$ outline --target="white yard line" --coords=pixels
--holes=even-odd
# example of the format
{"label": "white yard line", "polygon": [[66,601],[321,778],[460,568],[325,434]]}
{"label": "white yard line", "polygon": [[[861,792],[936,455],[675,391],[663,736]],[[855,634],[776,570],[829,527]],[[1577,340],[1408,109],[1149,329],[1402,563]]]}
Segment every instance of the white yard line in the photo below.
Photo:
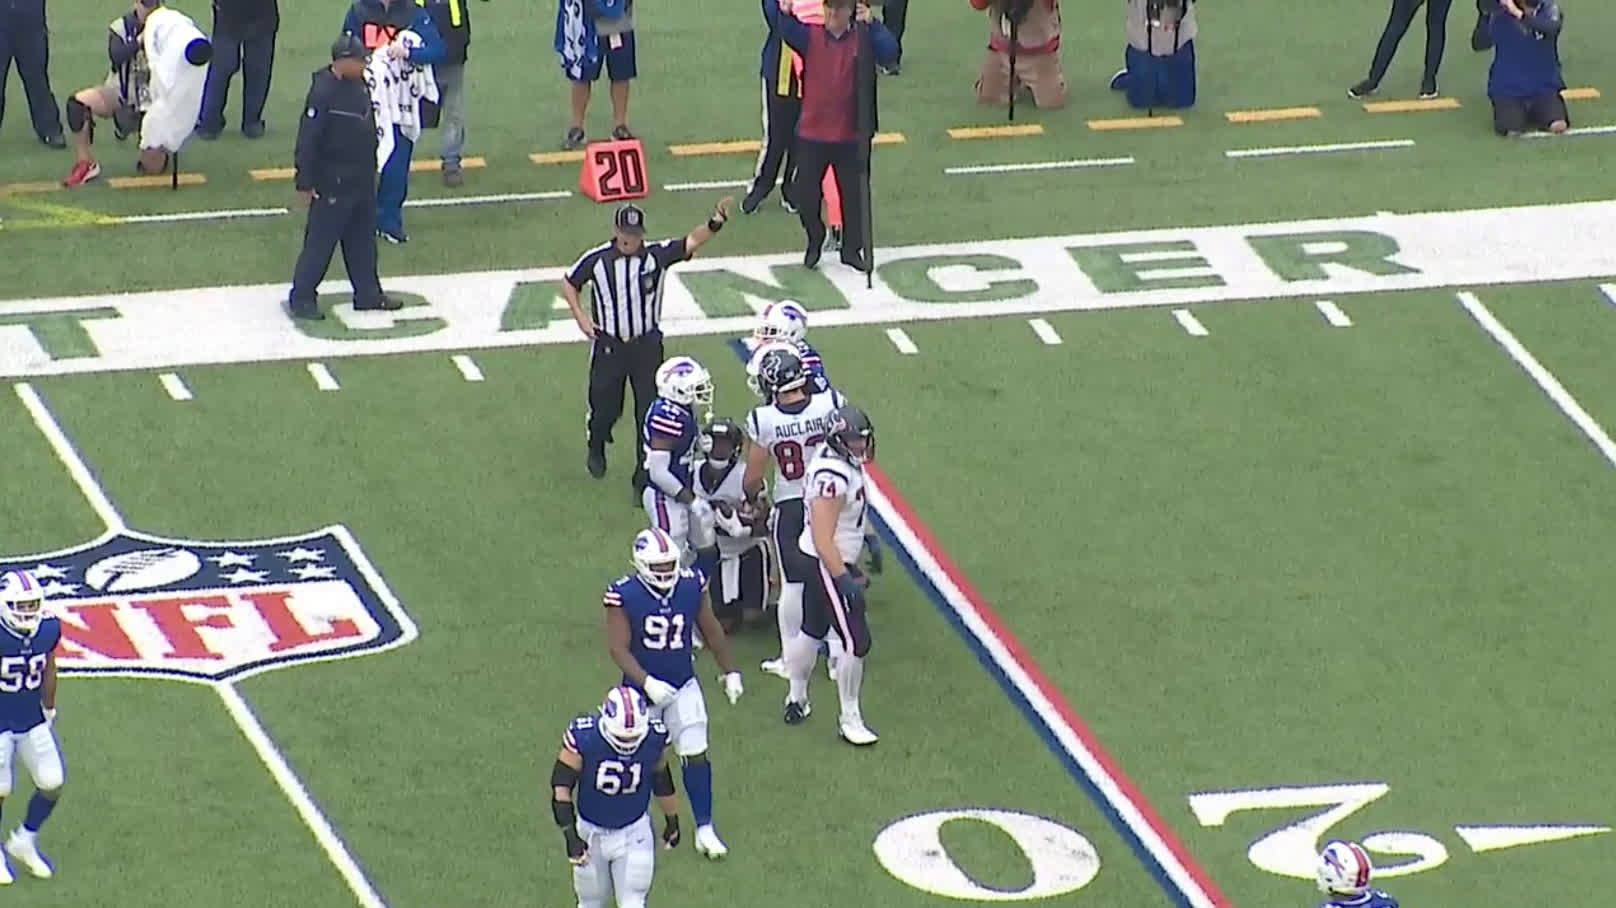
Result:
{"label": "white yard line", "polygon": [[1599,289],[1606,301],[1616,307],[1616,284],[1600,284]]}
{"label": "white yard line", "polygon": [[1209,332],[1205,327],[1188,309],[1175,309],[1172,313],[1174,317],[1187,333],[1192,336],[1201,337],[1209,336]]}
{"label": "white yard line", "polygon": [[479,382],[484,381],[484,375],[476,363],[469,355],[461,354],[452,355],[451,360],[467,382]]}
{"label": "white yard line", "polygon": [[1559,135],[1545,132],[1526,132],[1522,137],[1532,139],[1549,139],[1566,137],[1603,135],[1616,134],[1616,125],[1572,128]]}
{"label": "white yard line", "polygon": [[1226,150],[1225,156],[1232,159],[1346,152],[1351,151],[1383,150],[1413,147],[1416,142],[1411,139],[1377,141],[1296,146],[1284,146]]}
{"label": "white yard line", "polygon": [[749,180],[721,180],[717,181],[702,181],[665,184],[663,188],[667,191],[709,190],[735,188],[747,188],[751,185]]}
{"label": "white yard line", "polygon": [[1062,339],[1049,322],[1042,318],[1034,318],[1029,320],[1029,324],[1037,337],[1044,343],[1048,345],[1058,345],[1062,343]]}
{"label": "white yard line", "polygon": [[1330,325],[1336,327],[1349,327],[1353,324],[1350,319],[1339,307],[1336,303],[1326,300],[1318,300],[1314,305]]}
{"label": "white yard line", "polygon": [[1117,158],[1072,159],[1037,162],[963,166],[944,168],[945,175],[964,175],[987,174],[1065,169],[1074,169],[1128,166],[1135,163],[1134,157],[1115,157]]}
{"label": "white yard line", "polygon": [[116,216],[116,223],[125,224],[154,223],[168,223],[207,220],[221,220],[276,216],[290,214],[290,209],[284,207],[274,208],[239,209],[208,210],[160,214]]}
{"label": "white yard line", "polygon": [[1465,310],[1533,380],[1550,399],[1595,446],[1612,466],[1616,468],[1616,443],[1591,415],[1584,409],[1561,383],[1492,313],[1472,292],[1461,292],[1456,297]]}
{"label": "white yard line", "polygon": [[886,335],[900,353],[906,355],[914,355],[918,353],[918,348],[902,328],[890,328],[885,330]]}
{"label": "white yard line", "polygon": [[[211,686],[217,691],[225,707],[255,751],[344,880],[362,908],[386,908],[385,903],[267,734],[250,706],[232,684],[215,682]],[[14,384],[16,393],[74,482],[110,533],[127,532],[127,524],[42,399],[28,382]]]}
{"label": "white yard line", "polygon": [[477,196],[461,196],[407,200],[402,207],[448,207],[516,202],[558,200],[571,197],[572,192],[562,190],[525,193],[515,193]]}
{"label": "white yard line", "polygon": [[317,388],[322,391],[335,391],[340,390],[340,386],[330,371],[323,363],[311,362],[305,367],[313,379]]}
{"label": "white yard line", "polygon": [[189,401],[193,399],[192,393],[177,373],[168,372],[159,375],[160,382],[165,390],[174,401]]}

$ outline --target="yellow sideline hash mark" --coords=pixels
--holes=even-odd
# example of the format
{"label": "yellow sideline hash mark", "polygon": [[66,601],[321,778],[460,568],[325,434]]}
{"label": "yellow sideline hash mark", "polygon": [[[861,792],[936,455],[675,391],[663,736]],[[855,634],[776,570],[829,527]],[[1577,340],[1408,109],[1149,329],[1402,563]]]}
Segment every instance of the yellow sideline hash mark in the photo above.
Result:
{"label": "yellow sideline hash mark", "polygon": [[962,127],[950,128],[946,131],[951,138],[961,140],[1044,135],[1044,127],[1040,124],[1021,124],[975,127]]}
{"label": "yellow sideline hash mark", "polygon": [[1240,124],[1318,118],[1323,115],[1318,107],[1294,107],[1286,108],[1239,110],[1226,112],[1225,116],[1229,122]]}

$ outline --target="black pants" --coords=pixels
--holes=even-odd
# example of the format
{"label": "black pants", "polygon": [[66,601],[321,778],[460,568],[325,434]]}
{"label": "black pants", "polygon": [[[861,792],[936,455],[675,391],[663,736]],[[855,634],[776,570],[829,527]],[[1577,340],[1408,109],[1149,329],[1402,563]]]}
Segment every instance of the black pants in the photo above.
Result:
{"label": "black pants", "polygon": [[1520,134],[1532,130],[1546,130],[1556,121],[1570,123],[1567,107],[1559,91],[1530,98],[1492,98],[1495,132],[1501,136]]}
{"label": "black pants", "polygon": [[792,197],[798,207],[798,212],[810,250],[824,243],[826,229],[821,212],[822,183],[826,170],[834,166],[836,184],[841,197],[843,221],[843,261],[852,264],[858,262],[864,248],[863,171],[861,142],[827,143],[798,139],[796,151],[796,182]]}
{"label": "black pants", "polygon": [[1434,86],[1445,49],[1447,17],[1453,0],[1393,0],[1389,18],[1376,49],[1368,77],[1368,81],[1378,86],[1388,70],[1400,42],[1411,25],[1418,9],[1423,2],[1426,6],[1426,43],[1422,87]]}
{"label": "black pants", "polygon": [[235,23],[221,23],[216,13],[212,38],[214,55],[207,74],[197,129],[205,133],[216,134],[222,131],[225,125],[224,109],[228,101],[230,82],[239,69],[242,75],[242,126],[261,124],[271,82],[276,33],[270,24],[242,26]]}
{"label": "black pants", "polygon": [[902,59],[902,43],[905,26],[908,0],[886,0],[882,8],[882,21],[884,25],[893,35],[898,45],[898,62]]}
{"label": "black pants", "polygon": [[596,336],[591,349],[588,390],[588,447],[591,452],[604,454],[605,445],[612,440],[614,426],[622,415],[626,385],[632,386],[635,419],[629,434],[636,453],[635,486],[644,485],[644,451],[638,437],[648,409],[656,395],[655,374],[663,359],[663,336],[657,329],[627,342],[601,334]]}
{"label": "black pants", "polygon": [[379,306],[383,299],[377,271],[375,204],[374,186],[368,181],[360,181],[349,191],[337,190],[322,194],[311,202],[305,228],[304,241],[296,263],[290,296],[290,305],[294,310],[311,311],[317,307],[316,290],[327,274],[334,251],[340,242],[344,264],[354,293],[354,304],[359,307]]}
{"label": "black pants", "polygon": [[768,80],[764,80],[764,101],[765,123],[763,146],[748,196],[758,201],[766,197],[778,181],[782,182],[782,194],[788,202],[794,201],[794,184],[796,165],[794,149],[796,143],[795,134],[801,111],[801,98],[781,97],[774,94]]}
{"label": "black pants", "polygon": [[58,108],[48,80],[49,38],[45,24],[25,25],[4,21],[5,14],[0,11],[0,121],[4,120],[6,88],[11,67],[14,61],[23,85],[34,131],[41,139],[63,135],[63,129]]}

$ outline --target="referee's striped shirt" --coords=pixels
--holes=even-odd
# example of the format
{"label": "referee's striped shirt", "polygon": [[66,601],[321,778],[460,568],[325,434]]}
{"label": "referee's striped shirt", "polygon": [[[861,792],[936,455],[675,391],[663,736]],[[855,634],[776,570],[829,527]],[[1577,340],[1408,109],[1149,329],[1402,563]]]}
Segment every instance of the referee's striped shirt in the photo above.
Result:
{"label": "referee's striped shirt", "polygon": [[581,292],[586,285],[592,287],[592,318],[601,333],[622,341],[631,341],[651,331],[659,329],[664,281],[668,268],[689,258],[684,237],[645,244],[635,254],[623,254],[612,240],[587,250],[573,265],[567,275],[568,282]]}

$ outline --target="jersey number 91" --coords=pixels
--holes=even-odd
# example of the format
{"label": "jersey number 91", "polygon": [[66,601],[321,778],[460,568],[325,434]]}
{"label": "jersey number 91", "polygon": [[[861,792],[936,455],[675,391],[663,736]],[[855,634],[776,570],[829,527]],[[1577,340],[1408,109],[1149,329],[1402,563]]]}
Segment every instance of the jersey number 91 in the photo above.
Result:
{"label": "jersey number 91", "polygon": [[43,671],[49,655],[42,653],[29,656],[12,656],[0,658],[0,692],[9,693],[38,689],[42,683]]}
{"label": "jersey number 91", "polygon": [[679,650],[685,648],[685,639],[686,617],[679,614],[668,616],[654,614],[646,616],[644,624],[643,646],[648,650]]}

